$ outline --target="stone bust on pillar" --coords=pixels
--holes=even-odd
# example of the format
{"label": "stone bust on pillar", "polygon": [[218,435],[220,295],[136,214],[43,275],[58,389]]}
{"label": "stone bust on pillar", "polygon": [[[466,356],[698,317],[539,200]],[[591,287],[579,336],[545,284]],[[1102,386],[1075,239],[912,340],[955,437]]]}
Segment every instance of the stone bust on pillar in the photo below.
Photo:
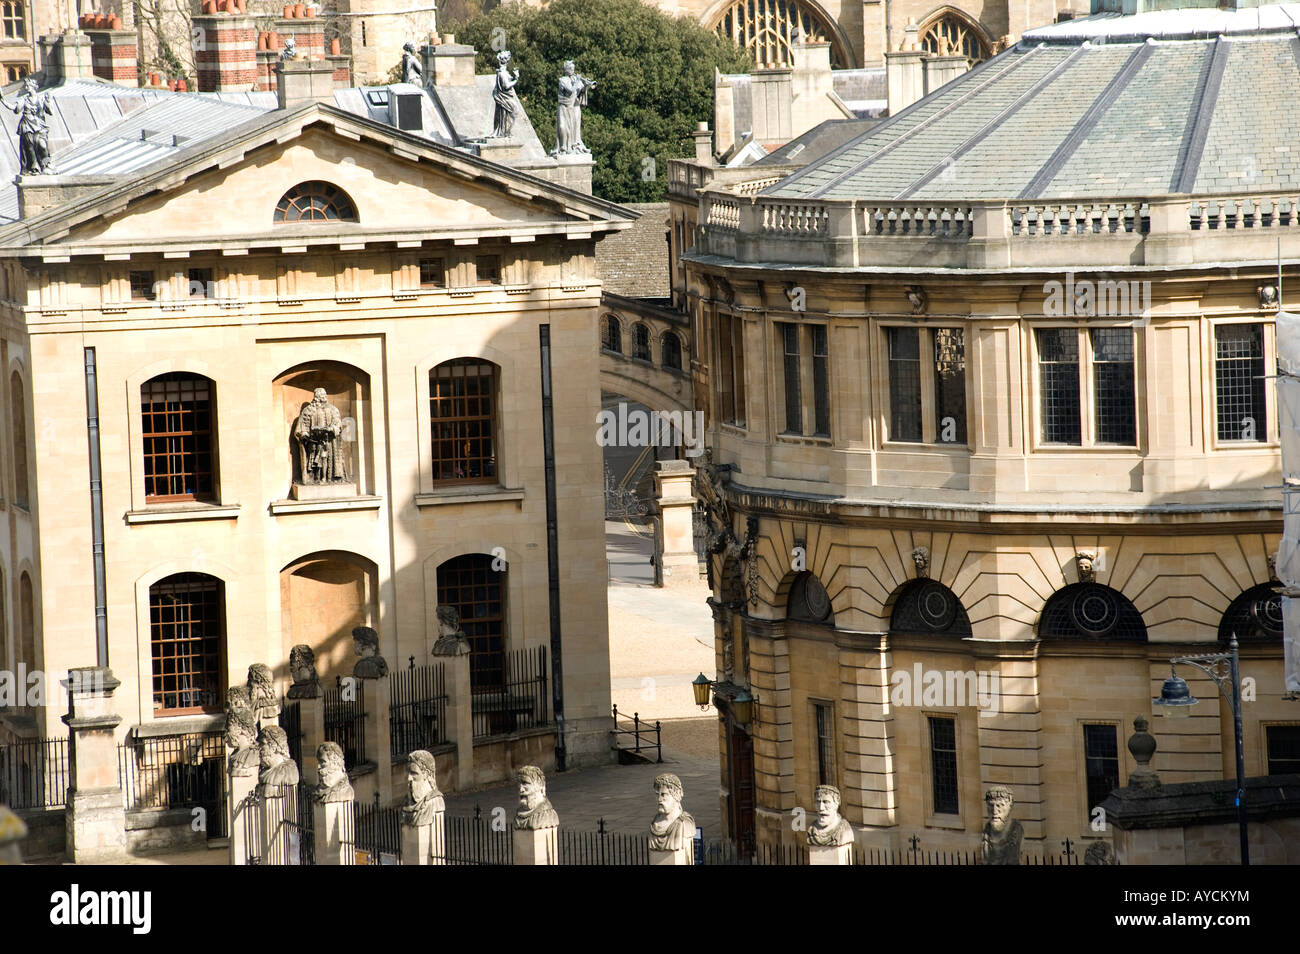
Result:
{"label": "stone bust on pillar", "polygon": [[460,627],[459,614],[455,607],[439,603],[436,609],[436,613],[439,629],[439,636],[432,649],[433,655],[464,655],[470,653],[471,648]]}
{"label": "stone bust on pillar", "polygon": [[327,741],[318,746],[316,755],[319,768],[320,781],[313,792],[313,797],[316,802],[324,804],[353,801],[354,792],[347,774],[344,753],[337,743]]}
{"label": "stone bust on pillar", "polygon": [[358,678],[372,679],[386,677],[389,671],[387,663],[379,653],[379,635],[372,627],[360,626],[352,630],[356,654],[359,658],[354,667],[353,675]]}
{"label": "stone bust on pillar", "polygon": [[284,730],[278,726],[271,725],[263,728],[261,733],[260,762],[261,767],[259,781],[262,786],[271,787],[297,785],[299,781],[299,769],[290,756],[288,738]]}
{"label": "stone bust on pillar", "polygon": [[546,795],[546,779],[541,769],[535,766],[524,766],[515,774],[519,787],[519,803],[514,824],[515,830],[535,830],[558,827],[558,816]]}
{"label": "stone bust on pillar", "polygon": [[408,760],[407,785],[407,800],[402,813],[403,823],[409,826],[418,827],[430,824],[436,814],[445,811],[444,798],[437,785],[435,757],[426,750],[417,750],[410,753]]}
{"label": "stone bust on pillar", "polygon": [[250,709],[234,708],[227,711],[225,735],[225,743],[228,753],[228,769],[232,777],[244,777],[255,776],[259,774],[260,755],[257,736],[258,730]]}
{"label": "stone bust on pillar", "polygon": [[278,719],[280,711],[280,704],[276,696],[274,677],[269,667],[260,663],[249,665],[247,678],[248,700],[259,727],[269,723],[274,724]]}
{"label": "stone bust on pillar", "polygon": [[1023,829],[1019,821],[1010,818],[1011,809],[1014,804],[1014,796],[1008,787],[996,784],[985,793],[985,800],[989,810],[989,818],[981,837],[981,863],[985,865],[1019,865],[1020,853]]}
{"label": "stone bust on pillar", "polygon": [[293,683],[285,695],[290,699],[317,698],[323,695],[315,665],[314,651],[307,644],[298,644],[290,649],[289,668]]}
{"label": "stone bust on pillar", "polygon": [[851,823],[840,815],[841,795],[836,786],[822,785],[816,788],[814,797],[817,819],[809,828],[807,836],[808,844],[815,847],[842,847],[854,843],[854,831]]}
{"label": "stone bust on pillar", "polygon": [[650,849],[658,851],[679,851],[692,842],[695,836],[694,818],[683,810],[682,803],[684,793],[680,779],[674,774],[665,773],[658,776],[654,782],[658,811],[650,826]]}

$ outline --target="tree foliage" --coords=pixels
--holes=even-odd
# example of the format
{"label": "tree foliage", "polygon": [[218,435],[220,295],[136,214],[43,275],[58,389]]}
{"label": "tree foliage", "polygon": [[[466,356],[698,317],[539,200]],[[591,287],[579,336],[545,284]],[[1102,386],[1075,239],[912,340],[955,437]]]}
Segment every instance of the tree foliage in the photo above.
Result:
{"label": "tree foliage", "polygon": [[478,73],[496,72],[496,53],[503,48],[512,52],[512,67],[521,71],[517,93],[542,143],[548,149],[555,147],[557,84],[565,59],[574,59],[579,73],[597,81],[583,115],[583,140],[594,156],[593,192],[616,202],[659,202],[666,189],[667,159],[694,155],[692,135],[699,121],[712,119],[714,69],[735,74],[752,68],[750,54],[690,19],[671,17],[638,0],[554,0],[541,9],[513,1],[445,29],[478,50]]}

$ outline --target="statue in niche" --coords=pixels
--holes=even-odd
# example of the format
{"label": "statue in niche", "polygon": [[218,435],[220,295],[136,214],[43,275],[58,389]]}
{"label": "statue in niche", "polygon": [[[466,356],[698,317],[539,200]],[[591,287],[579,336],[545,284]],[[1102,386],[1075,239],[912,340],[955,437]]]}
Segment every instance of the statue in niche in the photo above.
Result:
{"label": "statue in niche", "polygon": [[273,725],[264,727],[261,732],[260,757],[261,770],[259,777],[260,784],[265,787],[272,787],[297,785],[299,781],[299,768],[290,755],[288,737],[282,728]]}
{"label": "statue in niche", "polygon": [[348,481],[343,421],[340,412],[328,399],[324,388],[315,388],[311,402],[303,406],[293,431],[299,449],[300,483],[307,485],[323,485],[344,483]]}
{"label": "statue in niche", "polygon": [[48,174],[51,170],[51,158],[48,140],[48,119],[53,113],[48,94],[38,92],[38,86],[34,77],[28,76],[25,80],[17,103],[5,102],[0,93],[0,104],[8,108],[19,116],[18,128],[20,171],[21,175]]}
{"label": "statue in niche", "polygon": [[471,650],[469,643],[460,627],[459,614],[455,607],[440,604],[435,608],[439,627],[439,636],[432,649],[433,655],[467,655]]}
{"label": "statue in niche", "polygon": [[658,776],[654,782],[658,811],[650,827],[650,849],[661,851],[676,851],[691,843],[695,836],[695,824],[693,816],[683,810],[682,803],[684,793],[680,779],[674,774],[665,773]]}
{"label": "statue in niche", "polygon": [[247,695],[252,712],[259,727],[277,723],[280,710],[280,704],[276,695],[273,675],[269,667],[264,664],[256,663],[249,666],[247,680]]}
{"label": "statue in niche", "polygon": [[1023,830],[1020,822],[1010,818],[1010,812],[1015,800],[1011,791],[1007,786],[995,785],[986,792],[985,800],[989,810],[989,818],[981,837],[981,863],[985,865],[1020,865],[1020,852]]}
{"label": "statue in niche", "polygon": [[379,653],[379,635],[372,627],[359,626],[352,630],[356,655],[360,657],[354,666],[353,675],[358,678],[379,678],[386,677],[389,671],[386,661]]}
{"label": "statue in niche", "polygon": [[306,644],[298,644],[290,649],[289,666],[293,683],[286,693],[288,699],[318,698],[323,695],[315,665],[314,651]]}
{"label": "statue in niche", "polygon": [[242,708],[228,709],[225,733],[225,743],[228,753],[228,769],[231,777],[244,777],[255,776],[259,773],[260,757],[257,735],[258,730],[250,709]]}
{"label": "statue in niche", "polygon": [[1095,581],[1095,570],[1094,565],[1097,555],[1092,551],[1083,550],[1076,553],[1075,558],[1078,580],[1082,583],[1090,583]]}
{"label": "statue in niche", "polygon": [[407,785],[407,802],[403,809],[403,823],[412,827],[420,827],[431,823],[435,815],[445,810],[444,798],[437,785],[435,760],[432,754],[424,750],[417,750],[410,753],[408,760]]}
{"label": "statue in niche", "polygon": [[558,816],[546,795],[546,782],[544,774],[538,767],[529,765],[521,768],[516,774],[519,787],[519,800],[514,827],[518,830],[537,830],[558,827]]}
{"label": "statue in niche", "polygon": [[327,741],[318,746],[316,755],[319,769],[320,780],[313,793],[314,801],[325,804],[350,801],[354,800],[354,792],[347,774],[344,753],[337,743]]}
{"label": "statue in niche", "polygon": [[403,47],[403,55],[401,63],[401,82],[417,86],[423,86],[423,79],[422,66],[413,41],[407,41]]}
{"label": "statue in niche", "polygon": [[515,121],[522,111],[522,107],[515,89],[519,80],[519,72],[516,68],[512,74],[508,67],[512,57],[508,50],[502,50],[497,57],[498,66],[493,93],[494,108],[493,138],[510,138]]}
{"label": "statue in niche", "polygon": [[854,832],[851,823],[840,815],[841,796],[839,790],[833,785],[820,785],[815,789],[814,802],[817,813],[817,820],[809,827],[807,837],[808,845],[816,847],[840,847],[854,843]]}
{"label": "statue in niche", "polygon": [[916,578],[920,579],[929,577],[930,559],[930,552],[928,547],[924,546],[918,546],[912,550],[911,556],[916,572]]}
{"label": "statue in niche", "polygon": [[583,144],[581,131],[582,109],[588,103],[588,91],[596,85],[594,81],[577,74],[574,61],[566,60],[563,65],[563,72],[559,80],[557,120],[557,145],[552,155],[590,154],[590,150]]}

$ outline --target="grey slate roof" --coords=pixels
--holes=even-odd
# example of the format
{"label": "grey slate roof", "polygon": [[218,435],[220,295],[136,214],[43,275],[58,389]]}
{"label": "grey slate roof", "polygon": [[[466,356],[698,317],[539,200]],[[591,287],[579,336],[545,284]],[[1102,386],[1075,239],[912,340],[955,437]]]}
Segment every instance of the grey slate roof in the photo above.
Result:
{"label": "grey slate roof", "polygon": [[[1300,98],[1300,44],[1293,21],[1300,23],[1300,4],[1235,12],[1235,20],[1216,16],[1227,11],[1165,11],[1130,18],[1106,13],[1030,33],[1017,45],[764,191],[766,195],[809,198],[930,199],[1117,197],[1300,187],[1300,138],[1294,133],[1294,109]],[[1232,28],[1226,36],[1177,35],[1178,18],[1197,13],[1217,14],[1205,19]],[[1248,22],[1288,24],[1286,30],[1244,32]],[[1162,39],[1133,38],[1134,22],[1140,20]]]}
{"label": "grey slate roof", "polygon": [[855,119],[851,120],[826,120],[755,162],[754,166],[781,165],[812,162],[876,125],[880,121],[873,119]]}

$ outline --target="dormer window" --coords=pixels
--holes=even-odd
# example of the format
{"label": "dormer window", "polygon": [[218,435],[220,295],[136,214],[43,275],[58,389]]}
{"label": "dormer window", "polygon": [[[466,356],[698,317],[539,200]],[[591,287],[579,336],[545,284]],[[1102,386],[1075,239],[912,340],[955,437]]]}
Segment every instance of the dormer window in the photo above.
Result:
{"label": "dormer window", "polygon": [[277,205],[274,217],[274,223],[339,221],[358,222],[355,204],[345,192],[332,184],[321,181],[310,181],[299,184],[286,192]]}

